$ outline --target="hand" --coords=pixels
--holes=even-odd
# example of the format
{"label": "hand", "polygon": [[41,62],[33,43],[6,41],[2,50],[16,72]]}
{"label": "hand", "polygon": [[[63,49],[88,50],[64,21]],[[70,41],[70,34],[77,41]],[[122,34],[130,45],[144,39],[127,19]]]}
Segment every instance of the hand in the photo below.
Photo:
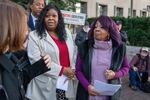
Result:
{"label": "hand", "polygon": [[133,66],[132,68],[134,71],[138,71],[138,68]]}
{"label": "hand", "polygon": [[115,72],[111,70],[107,70],[106,69],[105,74],[106,79],[111,80],[109,79],[113,79],[115,75]]}
{"label": "hand", "polygon": [[47,54],[41,56],[45,63],[48,68],[49,69],[50,69],[51,59],[51,57]]}
{"label": "hand", "polygon": [[75,74],[75,71],[69,67],[65,67],[63,73],[65,75],[69,78],[71,79],[74,78]]}
{"label": "hand", "polygon": [[95,90],[94,86],[90,85],[88,87],[88,91],[89,95],[93,96],[97,96],[101,94],[99,93]]}
{"label": "hand", "polygon": [[72,69],[73,73],[74,73],[70,78],[73,80],[77,79],[76,78],[75,73],[75,69]]}

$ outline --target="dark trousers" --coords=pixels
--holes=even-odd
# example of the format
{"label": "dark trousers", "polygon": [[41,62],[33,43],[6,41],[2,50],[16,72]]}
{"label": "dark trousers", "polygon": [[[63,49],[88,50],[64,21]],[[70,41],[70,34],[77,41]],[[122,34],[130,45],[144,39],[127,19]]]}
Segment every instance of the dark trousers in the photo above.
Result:
{"label": "dark trousers", "polygon": [[132,86],[136,86],[137,88],[140,84],[140,80],[138,76],[138,71],[135,71],[131,69],[129,71],[129,84]]}
{"label": "dark trousers", "polygon": [[130,84],[131,86],[135,86],[140,87],[140,83],[142,82],[146,82],[148,78],[148,73],[146,72],[135,71],[132,69],[130,69],[129,72],[129,78]]}

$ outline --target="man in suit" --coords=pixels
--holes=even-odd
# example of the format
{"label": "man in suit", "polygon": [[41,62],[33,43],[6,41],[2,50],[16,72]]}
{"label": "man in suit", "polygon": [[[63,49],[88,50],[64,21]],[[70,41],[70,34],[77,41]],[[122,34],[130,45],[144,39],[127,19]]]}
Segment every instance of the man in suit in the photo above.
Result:
{"label": "man in suit", "polygon": [[35,28],[35,26],[37,18],[39,15],[41,11],[45,5],[45,0],[30,0],[29,5],[30,10],[28,22],[28,25],[31,31],[33,31]]}

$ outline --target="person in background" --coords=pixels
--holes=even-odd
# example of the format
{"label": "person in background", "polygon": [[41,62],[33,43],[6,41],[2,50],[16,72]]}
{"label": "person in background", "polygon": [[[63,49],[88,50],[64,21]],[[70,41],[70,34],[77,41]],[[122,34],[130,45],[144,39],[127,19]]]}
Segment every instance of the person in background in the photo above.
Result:
{"label": "person in background", "polygon": [[132,88],[130,89],[136,90],[140,87],[140,83],[143,77],[144,78],[148,78],[145,80],[149,80],[150,82],[150,64],[149,49],[146,47],[142,47],[140,50],[140,52],[138,54],[134,55],[130,63],[130,67],[131,67],[129,71],[129,82],[130,80],[129,86]]}
{"label": "person in background", "polygon": [[76,66],[76,75],[79,81],[78,87],[77,90],[77,99],[75,100],[119,100],[120,94],[120,90],[112,96],[108,97],[109,96],[104,96],[97,92],[94,86],[93,87],[94,80],[98,80],[106,83],[117,84],[121,84],[121,82],[120,78],[124,76],[128,73],[129,67],[126,52],[126,45],[122,42],[114,21],[109,17],[107,16],[101,16],[96,19],[96,20],[92,25],[90,31],[89,30],[88,40],[84,41],[78,48],[78,52]]}
{"label": "person in background", "polygon": [[[0,1],[0,17],[1,15],[0,24],[0,49],[0,80],[3,87],[4,85],[4,88],[6,92],[5,98],[1,97],[2,96],[0,92],[0,100],[25,100],[25,96],[24,94],[25,90],[23,81],[27,81],[29,80],[23,80],[28,78],[26,77],[30,77],[30,80],[35,77],[42,73],[46,72],[46,71],[50,70],[50,66],[51,62],[50,57],[49,55],[43,55],[40,60],[39,60],[32,65],[29,62],[27,57],[26,60],[27,62],[28,60],[28,67],[24,66],[25,67],[21,69],[20,67],[18,68],[17,66],[19,62],[16,62],[14,61],[17,59],[19,59],[19,61],[26,55],[26,51],[24,45],[25,40],[26,42],[27,37],[26,33],[28,33],[27,24],[27,18],[26,11],[20,6],[19,5],[8,0],[2,0],[4,1]],[[27,75],[24,77],[25,73]],[[20,68],[21,70],[18,69]]]}
{"label": "person in background", "polygon": [[[62,14],[59,8],[52,3],[51,3],[44,7],[44,8],[41,12],[38,18],[37,26],[35,31],[32,31],[29,35],[28,47],[27,48],[28,52],[28,56],[30,60],[31,63],[33,63],[40,59],[42,53],[46,53],[50,55],[52,60],[51,69],[50,71],[43,74],[33,79],[28,86],[27,93],[26,95],[29,99],[34,100],[75,100],[76,93],[75,90],[75,80],[73,80],[75,74],[74,69],[75,69],[74,50],[73,40],[70,32],[65,30],[65,26]],[[62,83],[57,83],[57,79],[58,79],[63,75],[68,81],[68,90],[58,89],[55,85]]]}
{"label": "person in background", "polygon": [[88,38],[88,32],[90,28],[89,27],[89,22],[87,21],[86,20],[84,25],[77,34],[75,40],[75,44],[78,46]]}
{"label": "person in background", "polygon": [[122,31],[122,21],[118,20],[114,21],[116,22],[117,28],[120,33],[123,43],[124,42],[127,44],[129,44],[127,33],[128,32]]}
{"label": "person in background", "polygon": [[35,30],[35,25],[38,17],[41,11],[44,7],[46,5],[45,0],[29,0],[29,7],[30,9],[28,21],[28,27],[29,27],[31,31]]}

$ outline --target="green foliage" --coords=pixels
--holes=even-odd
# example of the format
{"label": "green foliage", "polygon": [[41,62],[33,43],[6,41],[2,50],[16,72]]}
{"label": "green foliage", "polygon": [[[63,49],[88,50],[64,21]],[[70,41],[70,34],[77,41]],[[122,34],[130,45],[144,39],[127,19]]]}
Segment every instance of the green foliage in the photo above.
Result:
{"label": "green foliage", "polygon": [[146,46],[150,46],[150,39],[149,41],[150,37],[150,34],[141,29],[129,29],[128,32],[128,38],[130,42],[131,45]]}
{"label": "green foliage", "polygon": [[17,3],[24,7],[26,10],[28,8],[28,4],[29,0],[10,0]]}
{"label": "green foliage", "polygon": [[[123,24],[123,28],[122,29],[123,31],[127,31],[128,37],[130,44],[130,45],[141,46],[146,46],[150,47],[150,17],[137,17],[129,18],[131,17],[126,18],[122,17],[112,17],[113,20],[121,20]],[[94,18],[90,18],[87,20],[91,23],[96,19]]]}
{"label": "green foliage", "polygon": [[[60,9],[64,10],[68,10],[75,11],[75,4],[78,2],[80,2],[80,0],[49,0],[49,2],[52,2],[57,5]],[[29,0],[10,0],[13,1],[21,5],[26,9],[28,8],[28,4]],[[45,0],[45,1],[46,1],[47,0]]]}
{"label": "green foliage", "polygon": [[97,18],[95,17],[91,18],[89,18],[87,19],[90,24],[92,24],[92,22]]}
{"label": "green foliage", "polygon": [[80,2],[80,0],[49,0],[49,2],[52,2],[57,5],[60,9],[64,10],[68,10],[75,11],[75,4],[78,2]]}

